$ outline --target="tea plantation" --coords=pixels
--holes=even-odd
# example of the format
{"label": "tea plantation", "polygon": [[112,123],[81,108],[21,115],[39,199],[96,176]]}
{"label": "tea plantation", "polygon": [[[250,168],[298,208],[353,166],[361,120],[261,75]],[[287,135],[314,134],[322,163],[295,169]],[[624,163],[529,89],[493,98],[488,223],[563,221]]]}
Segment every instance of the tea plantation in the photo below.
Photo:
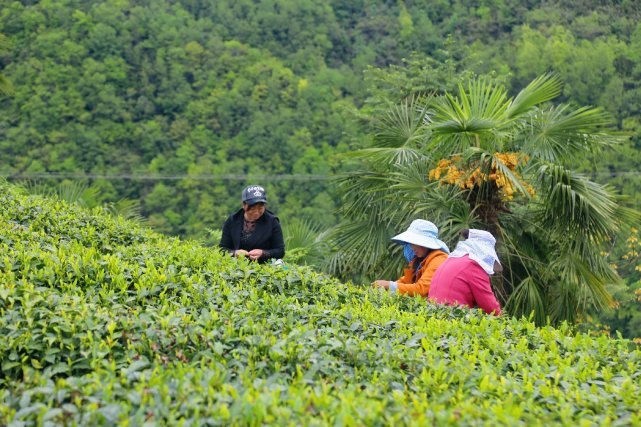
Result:
{"label": "tea plantation", "polygon": [[342,284],[305,268],[282,269],[239,261],[210,248],[161,236],[131,223],[55,201],[22,194],[12,186],[0,184],[0,425],[377,425],[594,425],[641,425],[641,352],[627,341],[573,333],[569,328],[538,328],[526,320],[488,317],[472,311],[432,306],[420,300],[390,296],[374,290]]}

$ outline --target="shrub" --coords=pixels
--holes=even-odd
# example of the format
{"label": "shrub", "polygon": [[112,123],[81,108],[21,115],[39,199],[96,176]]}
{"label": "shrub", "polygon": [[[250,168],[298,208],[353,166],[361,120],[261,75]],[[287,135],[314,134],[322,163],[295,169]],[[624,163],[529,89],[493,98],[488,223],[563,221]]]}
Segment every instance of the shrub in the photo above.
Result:
{"label": "shrub", "polygon": [[164,237],[119,218],[35,196],[25,196],[5,184],[0,184],[0,399],[0,425],[63,424],[182,425],[335,424],[344,425],[433,424],[601,424],[624,425],[641,423],[641,354],[629,341],[573,333],[568,326],[539,328],[526,319],[492,318],[475,311],[430,305],[419,299],[401,298],[339,282],[307,268],[291,266],[288,270],[239,260],[192,242]]}

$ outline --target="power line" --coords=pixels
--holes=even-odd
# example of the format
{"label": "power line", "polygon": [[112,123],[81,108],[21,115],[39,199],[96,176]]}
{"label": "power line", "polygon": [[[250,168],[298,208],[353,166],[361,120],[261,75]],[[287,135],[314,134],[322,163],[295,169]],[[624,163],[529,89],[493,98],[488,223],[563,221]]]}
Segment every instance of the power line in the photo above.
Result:
{"label": "power line", "polygon": [[[9,179],[67,179],[84,180],[93,179],[116,180],[149,181],[175,181],[184,180],[207,181],[246,181],[250,180],[269,181],[324,181],[338,177],[335,175],[301,174],[203,174],[196,175],[182,174],[139,174],[135,173],[113,174],[104,174],[77,172],[22,172],[16,173],[0,171],[0,175]],[[607,171],[591,173],[589,172],[581,172],[586,176],[606,177],[635,176],[641,176],[641,170],[639,171]]]}
{"label": "power line", "polygon": [[208,181],[245,181],[249,180],[272,181],[325,181],[335,177],[328,175],[324,175],[282,174],[271,175],[267,174],[203,174],[199,175],[177,174],[137,174],[133,173],[121,174],[103,174],[72,172],[62,172],[58,173],[50,172],[34,172],[14,173],[0,172],[0,175],[10,179],[74,179],[78,180],[89,179],[122,180],[147,181],[161,181],[165,180],[170,181],[185,180]]}

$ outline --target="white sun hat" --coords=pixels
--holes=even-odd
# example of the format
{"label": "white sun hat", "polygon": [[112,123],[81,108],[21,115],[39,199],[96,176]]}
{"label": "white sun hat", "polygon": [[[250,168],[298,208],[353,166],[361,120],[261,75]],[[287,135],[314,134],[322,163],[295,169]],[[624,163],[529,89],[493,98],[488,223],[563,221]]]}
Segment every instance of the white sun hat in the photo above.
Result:
{"label": "white sun hat", "polygon": [[426,220],[419,219],[412,221],[412,222],[406,231],[395,236],[391,240],[398,244],[408,243],[431,249],[439,249],[447,253],[450,252],[446,244],[442,241],[438,239],[438,228],[431,222]]}
{"label": "white sun hat", "polygon": [[492,234],[483,230],[473,229],[469,229],[469,235],[467,239],[458,243],[455,249],[449,256],[455,258],[462,257],[466,255],[480,265],[488,275],[494,274],[494,262],[501,264],[495,250],[496,240]]}

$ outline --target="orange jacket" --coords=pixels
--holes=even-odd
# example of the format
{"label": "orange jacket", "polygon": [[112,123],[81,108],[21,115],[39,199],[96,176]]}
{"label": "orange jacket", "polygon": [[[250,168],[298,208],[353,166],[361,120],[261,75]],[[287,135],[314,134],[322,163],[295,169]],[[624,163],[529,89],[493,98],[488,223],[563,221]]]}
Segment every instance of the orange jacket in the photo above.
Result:
{"label": "orange jacket", "polygon": [[432,279],[437,268],[449,257],[446,253],[440,250],[432,250],[426,258],[422,262],[417,273],[417,278],[416,282],[413,281],[414,265],[416,259],[411,262],[408,268],[404,269],[404,275],[396,281],[398,285],[397,293],[406,294],[413,296],[420,295],[427,299]]}

